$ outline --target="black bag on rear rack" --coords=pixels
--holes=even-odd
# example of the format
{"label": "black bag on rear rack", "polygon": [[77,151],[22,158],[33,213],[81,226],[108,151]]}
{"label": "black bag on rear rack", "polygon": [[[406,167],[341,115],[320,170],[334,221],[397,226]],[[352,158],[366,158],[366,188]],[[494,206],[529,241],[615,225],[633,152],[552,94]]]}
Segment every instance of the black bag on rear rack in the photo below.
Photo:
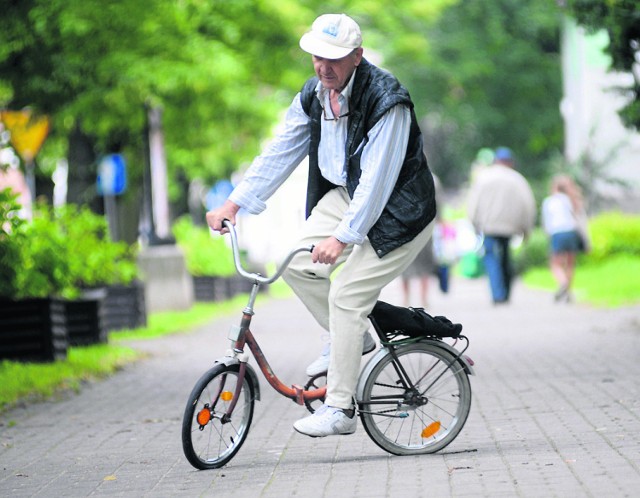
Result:
{"label": "black bag on rear rack", "polygon": [[409,308],[392,305],[378,300],[369,317],[375,325],[380,328],[385,334],[393,336],[398,335],[404,335],[412,337],[434,336],[439,338],[450,337],[458,337],[462,329],[462,325],[453,323],[444,316],[431,316],[422,308]]}

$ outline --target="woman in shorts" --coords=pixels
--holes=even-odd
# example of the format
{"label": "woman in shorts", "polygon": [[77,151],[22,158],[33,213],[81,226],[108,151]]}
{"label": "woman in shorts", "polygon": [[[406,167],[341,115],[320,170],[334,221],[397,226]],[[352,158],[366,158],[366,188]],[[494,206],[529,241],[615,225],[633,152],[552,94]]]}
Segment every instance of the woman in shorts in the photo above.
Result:
{"label": "woman in shorts", "polygon": [[575,269],[577,253],[586,250],[584,238],[581,234],[581,228],[586,218],[580,189],[571,178],[565,175],[557,175],[552,179],[551,188],[551,194],[545,198],[542,204],[542,221],[543,227],[550,239],[550,269],[558,285],[558,289],[554,296],[555,302],[563,301],[568,302],[572,300],[571,290]]}

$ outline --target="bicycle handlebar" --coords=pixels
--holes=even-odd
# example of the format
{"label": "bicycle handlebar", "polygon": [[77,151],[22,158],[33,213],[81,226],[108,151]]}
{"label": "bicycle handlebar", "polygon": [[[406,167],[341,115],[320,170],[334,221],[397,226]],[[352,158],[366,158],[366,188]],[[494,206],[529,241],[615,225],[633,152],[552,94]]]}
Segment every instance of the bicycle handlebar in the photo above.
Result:
{"label": "bicycle handlebar", "polygon": [[276,273],[269,278],[258,273],[249,272],[243,268],[240,259],[239,247],[235,227],[229,220],[222,220],[223,227],[227,228],[231,237],[233,257],[236,270],[239,275],[250,280],[258,282],[262,284],[270,284],[277,280],[282,274],[296,254],[300,252],[312,252],[314,247],[313,245],[301,247],[292,250],[285,258],[276,271]]}

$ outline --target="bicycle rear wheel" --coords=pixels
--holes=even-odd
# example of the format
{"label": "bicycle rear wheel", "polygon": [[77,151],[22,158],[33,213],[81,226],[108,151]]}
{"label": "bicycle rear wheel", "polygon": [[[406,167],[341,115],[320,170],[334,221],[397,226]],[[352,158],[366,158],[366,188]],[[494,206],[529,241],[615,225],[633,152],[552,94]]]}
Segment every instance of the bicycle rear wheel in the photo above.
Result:
{"label": "bicycle rear wheel", "polygon": [[397,455],[411,455],[437,452],[453,441],[465,424],[471,405],[471,386],[463,365],[450,353],[437,345],[425,341],[399,347],[396,352],[402,368],[401,370],[391,354],[386,354],[372,370],[365,383],[360,402],[360,414],[365,430],[374,442],[384,450]]}
{"label": "bicycle rear wheel", "polygon": [[[182,428],[182,441],[184,453],[187,459],[195,468],[203,470],[222,467],[232,459],[239,450],[248,435],[253,414],[255,386],[248,374],[244,378],[236,397],[236,392],[239,380],[239,365],[217,365],[204,374],[195,385],[189,397],[184,414]],[[233,401],[237,401],[231,418],[226,415],[229,407]]]}

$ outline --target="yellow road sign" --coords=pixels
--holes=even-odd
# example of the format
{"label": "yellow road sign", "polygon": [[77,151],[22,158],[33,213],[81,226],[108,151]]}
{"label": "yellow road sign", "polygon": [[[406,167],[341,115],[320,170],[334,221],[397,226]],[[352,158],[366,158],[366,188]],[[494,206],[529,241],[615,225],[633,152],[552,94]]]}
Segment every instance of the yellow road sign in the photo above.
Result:
{"label": "yellow road sign", "polygon": [[27,110],[18,111],[0,110],[0,119],[4,124],[5,128],[9,131],[11,144],[15,150],[26,163],[31,162],[35,157],[39,151],[49,131],[49,120],[47,116],[41,115],[32,115],[32,110]]}

